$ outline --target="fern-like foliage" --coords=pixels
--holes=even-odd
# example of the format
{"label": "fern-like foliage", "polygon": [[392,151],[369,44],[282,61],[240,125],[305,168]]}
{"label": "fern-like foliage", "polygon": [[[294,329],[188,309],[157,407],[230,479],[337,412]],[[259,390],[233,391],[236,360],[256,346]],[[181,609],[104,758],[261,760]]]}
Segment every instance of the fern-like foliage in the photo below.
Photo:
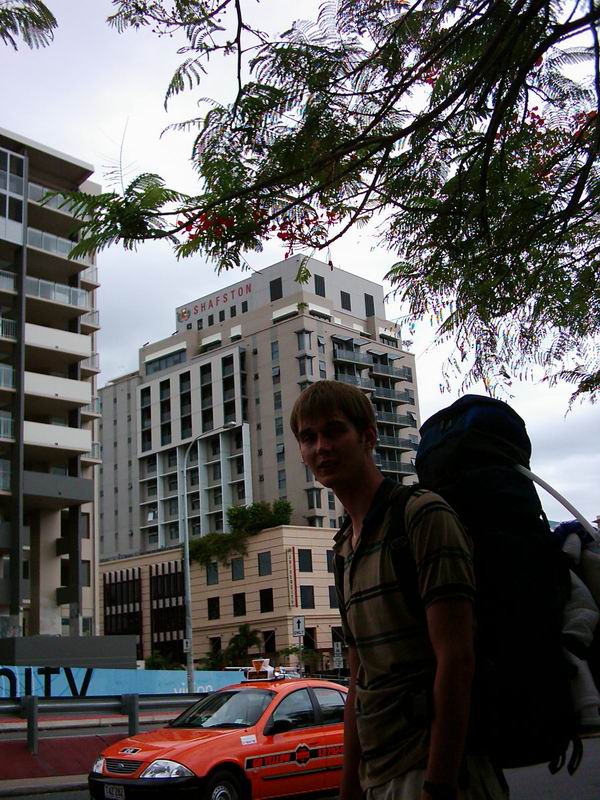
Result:
{"label": "fern-like foliage", "polygon": [[439,340],[452,339],[457,347],[443,379],[468,384],[483,379],[491,391],[509,387],[513,376],[527,376],[534,365],[574,383],[576,395],[592,397],[600,391],[598,350],[589,345],[600,332],[600,4],[570,0],[323,0],[316,20],[296,23],[279,37],[266,37],[243,17],[251,0],[112,0],[116,11],[110,21],[121,31],[149,26],[161,37],[176,33],[186,37],[182,63],[168,87],[166,99],[200,85],[214,55],[229,55],[238,86],[229,103],[200,103],[200,115],[180,128],[194,131],[191,161],[203,187],[198,197],[177,199],[152,175],[149,186],[132,186],[125,194],[80,201],[84,219],[82,249],[119,240],[131,247],[144,238],[171,237],[178,257],[204,252],[223,270],[240,264],[244,252],[260,250],[268,236],[278,236],[289,248],[324,249],[351,228],[378,219],[382,244],[391,252],[389,277],[398,296],[407,303],[410,319],[428,317],[436,323]]}
{"label": "fern-like foliage", "polygon": [[12,46],[14,50],[18,50],[18,43],[20,38],[31,49],[48,46],[53,40],[57,22],[53,14],[41,0],[0,0],[0,41],[4,44]]}

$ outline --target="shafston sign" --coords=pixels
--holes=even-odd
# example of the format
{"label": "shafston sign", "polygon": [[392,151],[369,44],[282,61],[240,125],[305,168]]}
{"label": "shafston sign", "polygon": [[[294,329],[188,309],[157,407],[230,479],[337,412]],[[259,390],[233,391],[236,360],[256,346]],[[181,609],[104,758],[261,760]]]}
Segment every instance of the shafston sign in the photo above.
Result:
{"label": "shafston sign", "polygon": [[193,316],[197,316],[201,314],[221,307],[251,294],[252,290],[252,283],[247,283],[238,285],[212,296],[179,309],[177,313],[177,318],[179,322],[187,322]]}

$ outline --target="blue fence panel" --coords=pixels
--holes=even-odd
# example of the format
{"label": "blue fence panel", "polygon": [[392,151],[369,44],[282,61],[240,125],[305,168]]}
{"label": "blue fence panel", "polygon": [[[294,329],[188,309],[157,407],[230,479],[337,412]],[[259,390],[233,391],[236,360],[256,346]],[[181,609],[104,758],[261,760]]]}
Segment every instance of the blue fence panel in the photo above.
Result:
{"label": "blue fence panel", "polygon": [[[183,670],[148,670],[48,667],[29,667],[1,666],[0,671],[0,698],[12,698],[30,695],[49,697],[92,697],[110,695],[135,694],[166,694],[187,693],[187,673]],[[194,671],[194,687],[196,692],[207,692],[241,681],[245,675],[242,671]]]}

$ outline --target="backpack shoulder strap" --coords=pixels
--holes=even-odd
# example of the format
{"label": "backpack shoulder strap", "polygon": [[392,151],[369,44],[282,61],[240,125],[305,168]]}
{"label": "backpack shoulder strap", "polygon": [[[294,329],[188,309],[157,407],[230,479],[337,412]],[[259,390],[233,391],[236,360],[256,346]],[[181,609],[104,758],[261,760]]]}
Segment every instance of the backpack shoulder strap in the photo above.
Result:
{"label": "backpack shoulder strap", "polygon": [[390,494],[390,523],[384,541],[390,553],[395,574],[408,607],[417,618],[424,619],[425,611],[421,598],[415,561],[408,542],[406,523],[406,508],[410,498],[421,488],[418,483],[408,486],[400,486]]}

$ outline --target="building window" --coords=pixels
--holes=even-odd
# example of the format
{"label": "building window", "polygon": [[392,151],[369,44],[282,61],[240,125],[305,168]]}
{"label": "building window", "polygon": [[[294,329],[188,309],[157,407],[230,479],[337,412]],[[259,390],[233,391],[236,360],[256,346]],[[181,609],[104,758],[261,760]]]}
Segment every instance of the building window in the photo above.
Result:
{"label": "building window", "polygon": [[336,589],[334,585],[330,585],[328,588],[329,592],[329,607],[332,609],[338,609],[339,607],[338,599]]}
{"label": "building window", "polygon": [[264,552],[258,553],[258,572],[259,576],[267,576],[272,574],[271,553],[269,550]]}
{"label": "building window", "polygon": [[341,304],[342,308],[348,311],[351,311],[351,299],[350,294],[342,290],[341,293]]}
{"label": "building window", "polygon": [[305,464],[305,479],[307,483],[311,483],[314,481],[314,477],[312,472],[309,467]]}
{"label": "building window", "polygon": [[286,488],[286,471],[284,470],[278,470],[278,487],[280,491],[285,490]]}
{"label": "building window", "polygon": [[317,488],[311,488],[306,490],[307,494],[307,500],[309,509],[321,508],[321,489]]}
{"label": "building window", "polygon": [[219,583],[218,566],[218,562],[211,562],[206,565],[206,577],[207,585],[215,585]]}
{"label": "building window", "polygon": [[233,595],[233,616],[237,617],[246,615],[246,602],[245,593],[241,593],[237,593]]}
{"label": "building window", "polygon": [[324,354],[325,352],[325,340],[323,336],[318,335],[317,337],[318,351],[319,353]]}
{"label": "building window", "polygon": [[260,613],[266,613],[274,611],[273,593],[273,589],[271,588],[260,590]]}
{"label": "building window", "polygon": [[329,549],[326,551],[327,565],[327,570],[330,574],[334,572],[334,565],[335,555],[333,549]]}
{"label": "building window", "polygon": [[366,317],[371,317],[375,315],[374,300],[373,296],[365,293],[364,295],[365,305],[365,311]]}
{"label": "building window", "polygon": [[319,375],[320,379],[326,379],[327,375],[326,372],[326,362],[322,360],[319,360]]}
{"label": "building window", "polygon": [[299,548],[298,551],[298,568],[299,572],[313,572],[312,555],[312,550]]}
{"label": "building window", "polygon": [[219,480],[221,477],[221,465],[219,461],[218,463],[214,463],[212,466],[212,479],[215,480]]}
{"label": "building window", "polygon": [[222,322],[225,320],[225,310],[220,310],[219,313],[219,321]]}
{"label": "building window", "polygon": [[337,528],[337,524],[335,518],[330,518],[329,521],[329,526],[332,530],[333,529]]}
{"label": "building window", "polygon": [[321,276],[315,274],[314,277],[315,294],[322,297],[326,297],[325,286],[325,279]]}
{"label": "building window", "polygon": [[276,459],[277,463],[284,463],[285,459],[285,444],[277,444],[276,447]]}
{"label": "building window", "polygon": [[328,509],[331,510],[335,510],[335,497],[333,492],[332,491],[328,491]]}
{"label": "building window", "polygon": [[280,376],[280,366],[276,366],[272,368],[272,380],[274,385],[275,385],[279,384],[281,379]]}
{"label": "building window", "polygon": [[306,609],[315,609],[314,596],[314,587],[311,585],[300,585],[300,604],[301,608]]}
{"label": "building window", "polygon": [[209,597],[207,600],[207,614],[208,620],[215,620],[220,618],[220,597]]}
{"label": "building window", "polygon": [[296,332],[297,338],[298,350],[302,352],[303,351],[311,349],[311,331],[302,330]]}
{"label": "building window", "polygon": [[197,320],[197,328],[198,330],[202,330],[203,328],[203,319],[201,318]]}
{"label": "building window", "polygon": [[274,410],[280,410],[282,407],[282,396],[281,391],[276,391],[273,396],[274,402]]}
{"label": "building window", "polygon": [[83,587],[91,587],[91,562],[88,560],[83,560],[81,563],[81,578]]}
{"label": "building window", "polygon": [[175,365],[186,361],[186,351],[184,349],[175,353],[156,359],[146,362],[145,368],[146,370],[146,374],[149,375]]}
{"label": "building window", "polygon": [[273,362],[278,363],[279,361],[279,345],[278,341],[272,341],[271,344],[271,358]]}
{"label": "building window", "polygon": [[242,301],[241,308],[242,313],[246,313],[248,310],[248,302],[246,301]]}
{"label": "building window", "polygon": [[221,637],[209,637],[209,646],[210,652],[214,655],[220,653],[222,648],[221,643]]}
{"label": "building window", "polygon": [[301,356],[303,357],[298,357],[299,373],[301,377],[306,375],[311,377],[313,374],[313,368],[312,364],[313,358],[310,356]]}
{"label": "building window", "polygon": [[243,557],[236,557],[231,560],[231,571],[232,581],[244,580],[244,561]]}
{"label": "building window", "polygon": [[263,647],[265,653],[276,653],[276,638],[275,631],[271,630],[262,632],[263,640]]}
{"label": "building window", "polygon": [[209,327],[213,325],[214,323],[214,316],[213,314],[209,314],[207,320],[207,326]]}
{"label": "building window", "polygon": [[282,298],[283,294],[282,287],[282,278],[280,277],[270,281],[270,296],[271,302],[275,301]]}
{"label": "building window", "polygon": [[275,424],[275,433],[276,437],[283,436],[284,431],[283,422],[283,417],[279,416],[275,418],[274,422]]}

